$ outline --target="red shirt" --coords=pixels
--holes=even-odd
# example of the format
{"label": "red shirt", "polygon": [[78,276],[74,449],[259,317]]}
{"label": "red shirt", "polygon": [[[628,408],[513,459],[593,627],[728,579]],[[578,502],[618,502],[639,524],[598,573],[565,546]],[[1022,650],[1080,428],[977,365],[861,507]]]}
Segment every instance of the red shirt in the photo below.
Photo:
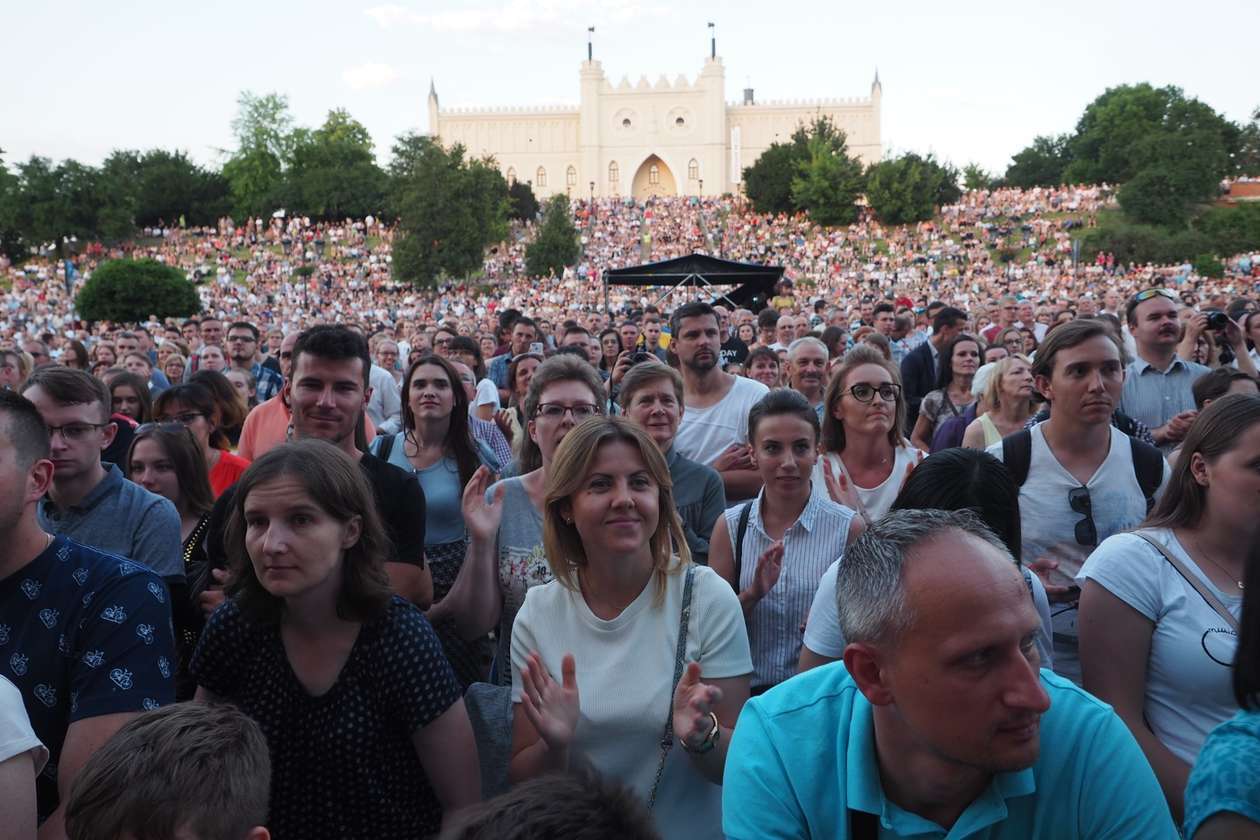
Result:
{"label": "red shirt", "polygon": [[228,488],[232,486],[248,468],[250,461],[228,451],[221,451],[218,461],[209,472],[209,479],[213,494],[216,500]]}

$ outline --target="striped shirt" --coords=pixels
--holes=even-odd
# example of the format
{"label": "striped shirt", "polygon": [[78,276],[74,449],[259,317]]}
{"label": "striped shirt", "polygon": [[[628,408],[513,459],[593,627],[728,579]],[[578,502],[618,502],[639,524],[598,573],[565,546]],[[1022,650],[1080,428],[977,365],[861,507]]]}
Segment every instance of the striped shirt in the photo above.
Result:
{"label": "striped shirt", "polygon": [[[806,619],[821,577],[828,567],[843,555],[854,511],[816,493],[812,493],[797,522],[783,534],[784,558],[778,582],[753,608],[746,618],[754,666],[751,684],[754,688],[771,687],[794,675],[802,643],[801,627]],[[765,531],[760,511],[764,488],[751,504],[747,528],[743,540],[739,587],[741,591],[751,585],[759,556],[774,542]],[[725,510],[726,523],[734,552],[740,514],[746,505],[740,504]]]}

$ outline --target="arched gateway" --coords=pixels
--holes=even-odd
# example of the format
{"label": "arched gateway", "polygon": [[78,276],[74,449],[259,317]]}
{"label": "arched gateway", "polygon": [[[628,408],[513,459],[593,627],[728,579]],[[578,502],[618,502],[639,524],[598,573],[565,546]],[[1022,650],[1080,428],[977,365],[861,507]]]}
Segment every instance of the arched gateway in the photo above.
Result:
{"label": "arched gateway", "polygon": [[678,194],[676,183],[672,172],[664,162],[654,154],[648,157],[640,166],[635,175],[632,184],[632,195],[637,200],[643,200],[652,196],[674,196]]}

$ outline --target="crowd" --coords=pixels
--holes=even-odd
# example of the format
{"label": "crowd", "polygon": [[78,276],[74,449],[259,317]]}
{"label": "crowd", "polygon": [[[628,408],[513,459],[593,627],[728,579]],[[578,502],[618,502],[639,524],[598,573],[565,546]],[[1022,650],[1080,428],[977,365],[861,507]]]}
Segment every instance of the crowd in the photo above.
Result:
{"label": "crowd", "polygon": [[[8,267],[0,365],[0,657],[0,835],[38,838],[491,837],[1243,837],[1260,835],[1260,343],[1259,256],[1235,256],[1223,281],[1197,277],[1185,266],[1074,265],[1071,234],[1111,199],[1108,188],[970,192],[933,222],[894,230],[867,218],[845,229],[756,214],[738,198],[576,202],[584,254],[562,277],[524,278],[528,224],[488,252],[480,285],[421,292],[390,280],[391,229],[374,219],[330,225],[280,217],[205,230],[159,229],[125,249],[89,248],[80,270],[115,253],[152,256],[201,277],[202,315],[177,321],[89,325],[76,320],[64,267],[44,260]],[[601,270],[695,251],[788,266],[787,277],[759,312],[685,293],[658,302],[640,289],[614,291],[604,311]]]}

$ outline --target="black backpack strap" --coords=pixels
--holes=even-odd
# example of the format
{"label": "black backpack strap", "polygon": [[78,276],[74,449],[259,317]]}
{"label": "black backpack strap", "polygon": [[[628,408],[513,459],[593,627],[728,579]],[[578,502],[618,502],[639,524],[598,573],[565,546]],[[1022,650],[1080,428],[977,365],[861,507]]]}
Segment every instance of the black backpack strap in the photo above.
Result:
{"label": "black backpack strap", "polygon": [[742,543],[747,530],[752,506],[756,500],[754,499],[744,504],[740,511],[735,539],[734,564],[734,590],[739,594],[742,565]]}
{"label": "black backpack strap", "polygon": [[1031,438],[1031,430],[1025,429],[1005,437],[1001,441],[1003,461],[1017,486],[1022,486],[1026,481],[1030,468],[1032,443]]}
{"label": "black backpack strap", "polygon": [[1165,461],[1160,450],[1134,437],[1129,437],[1135,477],[1146,500],[1146,510],[1149,515],[1155,504],[1155,495],[1163,479]]}
{"label": "black backpack strap", "polygon": [[384,461],[388,461],[395,441],[395,435],[391,434],[383,437],[377,455],[377,457]]}

